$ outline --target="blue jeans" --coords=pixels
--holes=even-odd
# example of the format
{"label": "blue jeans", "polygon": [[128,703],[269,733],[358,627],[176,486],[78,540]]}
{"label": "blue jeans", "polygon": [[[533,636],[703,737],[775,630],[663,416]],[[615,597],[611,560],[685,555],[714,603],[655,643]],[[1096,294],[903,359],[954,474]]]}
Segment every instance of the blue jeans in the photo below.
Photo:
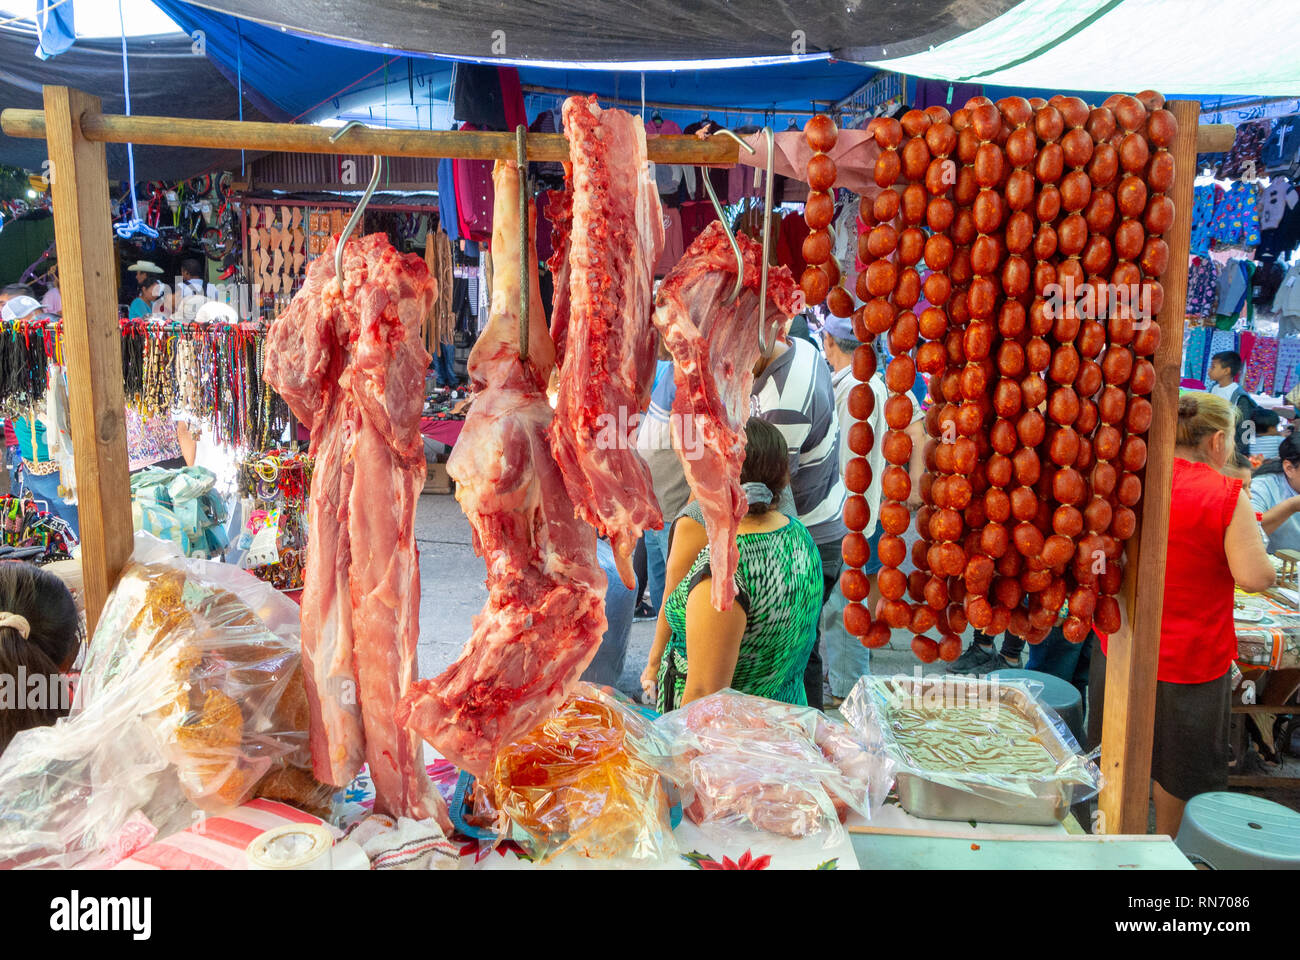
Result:
{"label": "blue jeans", "polygon": [[846,697],[859,678],[870,674],[870,650],[848,632],[843,621],[843,614],[847,601],[837,583],[822,609],[820,624],[825,646],[825,658],[831,695],[842,699]]}
{"label": "blue jeans", "polygon": [[439,386],[452,387],[457,386],[458,380],[454,368],[455,348],[453,344],[447,343],[441,343],[435,358],[435,372]]}
{"label": "blue jeans", "polygon": [[1094,634],[1090,632],[1087,638],[1081,644],[1074,644],[1065,639],[1062,628],[1058,625],[1053,628],[1041,643],[1030,646],[1025,669],[1051,674],[1072,684],[1078,689],[1086,706],[1092,646],[1094,642]]}
{"label": "blue jeans", "polygon": [[662,605],[666,576],[666,562],[668,551],[668,542],[671,523],[666,521],[663,530],[652,530],[648,529],[644,532],[647,566],[647,601],[656,614]]}
{"label": "blue jeans", "polygon": [[616,687],[623,671],[634,611],[634,592],[623,584],[615,566],[613,551],[607,541],[597,540],[597,559],[606,576],[605,609],[607,628],[596,654],[580,678],[592,683]]}

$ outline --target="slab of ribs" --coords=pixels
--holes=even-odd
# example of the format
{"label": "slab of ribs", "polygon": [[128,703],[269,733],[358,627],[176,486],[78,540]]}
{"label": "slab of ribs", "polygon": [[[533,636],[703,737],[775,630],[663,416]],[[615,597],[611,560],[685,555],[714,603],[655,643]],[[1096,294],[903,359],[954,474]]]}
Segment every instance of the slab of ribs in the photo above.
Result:
{"label": "slab of ribs", "polygon": [[426,467],[419,425],[429,356],[421,343],[420,326],[435,300],[436,284],[420,256],[398,254],[381,233],[344,244],[342,287],[334,274],[334,242],[309,265],[303,287],[268,330],[265,380],[287,400],[295,416],[309,427],[315,464],[310,492],[310,524],[302,618],[303,654],[311,714],[311,743],[315,776],[338,787],[348,784],[365,762],[374,781],[376,811],[419,819],[435,817],[449,830],[445,807],[426,774],[419,739],[394,721],[397,704],[414,679],[419,628],[420,578],[414,531],[415,508],[424,483]]}
{"label": "slab of ribs", "polygon": [[[697,237],[661,285],[656,298],[654,320],[674,361],[675,394],[671,422],[675,447],[687,479],[704,515],[710,546],[712,604],[718,611],[730,608],[736,593],[734,577],[738,561],[737,529],[749,506],[739,480],[744,457],[745,423],[749,415],[753,369],[759,357],[759,314],[761,247],[742,233],[736,236],[745,264],[740,294],[730,304],[739,266],[722,224],[715,220]],[[764,342],[772,344],[782,321],[796,313],[796,285],[789,269],[779,265],[768,270]],[[693,436],[681,435],[688,428]]]}
{"label": "slab of ribs", "polygon": [[[477,393],[447,469],[457,483],[456,495],[472,526],[475,551],[486,560],[489,598],[459,659],[437,678],[417,682],[402,702],[397,718],[458,766],[483,779],[491,775],[496,752],[540,723],[561,704],[596,652],[605,629],[604,603],[605,577],[596,559],[596,533],[577,513],[552,455],[546,434],[553,415],[545,392],[556,357],[539,294],[535,253],[530,259],[528,357],[520,360],[520,229],[517,167],[499,160],[494,167],[495,207],[492,247],[494,278],[490,319],[469,357],[469,373]],[[535,218],[530,204],[529,243],[535,245]]]}
{"label": "slab of ribs", "polygon": [[644,123],[622,110],[603,110],[592,96],[567,98],[562,108],[563,128],[569,139],[572,176],[571,222],[561,224],[567,239],[567,301],[557,313],[565,341],[551,441],[554,456],[578,513],[612,544],[624,580],[632,587],[630,555],[645,528],[660,529],[663,522],[648,468],[635,449],[635,428],[649,401],[658,349],[652,326],[653,271],[665,241],[663,218],[656,187],[648,171]]}

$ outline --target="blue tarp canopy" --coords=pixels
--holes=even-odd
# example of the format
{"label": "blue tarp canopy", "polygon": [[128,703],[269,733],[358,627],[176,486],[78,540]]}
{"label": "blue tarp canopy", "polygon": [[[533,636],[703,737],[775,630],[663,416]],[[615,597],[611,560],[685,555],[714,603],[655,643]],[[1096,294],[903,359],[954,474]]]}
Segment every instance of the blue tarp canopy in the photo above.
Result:
{"label": "blue tarp canopy", "polygon": [[[341,42],[314,39],[176,0],[154,1],[191,36],[200,30],[208,55],[233,81],[241,71],[247,97],[264,111],[309,122],[338,116],[353,117],[360,108],[369,108],[376,121],[383,121],[386,90],[391,126],[429,126],[429,117],[436,121],[448,101],[455,60],[394,51],[380,52]],[[871,67],[832,60],[825,54],[756,66],[707,69],[645,70],[645,102],[732,109],[760,124],[765,110],[783,120],[793,111],[810,111],[815,99],[822,106],[851,94],[878,71]],[[638,103],[642,100],[642,71],[520,66],[519,73],[523,87],[596,93],[604,99]]]}
{"label": "blue tarp canopy", "polygon": [[[175,116],[232,118],[239,115],[242,89],[244,118],[304,122],[357,118],[379,126],[445,129],[452,125],[450,100],[453,78],[461,60],[424,51],[385,48],[373,34],[362,41],[349,39],[337,26],[348,18],[334,3],[315,4],[321,14],[313,32],[224,13],[239,3],[153,0],[187,34],[129,40],[134,112]],[[610,64],[518,65],[530,115],[554,105],[568,92],[596,93],[605,101],[659,112],[685,127],[709,110],[711,118],[730,126],[768,123],[779,129],[854,93],[886,67],[907,63],[919,74],[928,54],[933,57],[963,42],[960,30],[948,41],[875,66],[835,59],[828,52],[761,56],[759,65],[724,66],[720,61],[681,63],[671,69],[613,68]],[[38,106],[40,82],[69,84],[103,97],[106,111],[121,111],[122,73],[117,41],[79,39],[70,51],[43,63],[32,56],[35,38],[29,27],[0,27],[0,106]],[[212,165],[215,154],[143,146],[136,151],[139,179],[186,176]],[[1195,94],[1207,111],[1223,109],[1214,119],[1235,123],[1250,117],[1297,111],[1300,101],[1262,101],[1237,87],[1226,96]],[[989,79],[1033,75],[1021,67],[987,71],[985,92],[995,98],[1012,92],[1024,95],[1077,92],[1094,103],[1113,91],[1052,89],[988,86]],[[39,165],[43,144],[0,137],[0,160],[24,166]],[[970,32],[984,30],[984,13],[1004,22],[1025,5],[990,4],[967,25]],[[342,6],[389,11],[424,0],[370,0]],[[1116,74],[1094,59],[1088,75],[1110,83]],[[1099,13],[1080,30],[1093,27],[1118,9],[1114,0]],[[122,148],[110,146],[110,170],[120,176]],[[841,42],[842,53],[871,54],[870,45],[851,50],[848,36]],[[894,4],[893,17],[910,17],[912,4]],[[967,77],[936,68],[929,73],[951,81]],[[514,5],[500,18],[535,16]],[[1061,28],[1052,43],[1063,43],[1079,34]],[[594,57],[604,38],[588,37],[588,48]],[[1186,89],[1166,88],[1167,96],[1186,95]],[[645,56],[669,49],[649,44]],[[550,0],[547,9],[578,0]],[[908,97],[914,92],[915,74],[909,73]],[[423,34],[413,30],[407,39],[412,45]],[[897,45],[887,51],[892,58],[905,49]],[[1039,8],[1054,0],[1031,0]],[[746,49],[739,39],[731,52]],[[442,13],[424,11],[436,21]]]}

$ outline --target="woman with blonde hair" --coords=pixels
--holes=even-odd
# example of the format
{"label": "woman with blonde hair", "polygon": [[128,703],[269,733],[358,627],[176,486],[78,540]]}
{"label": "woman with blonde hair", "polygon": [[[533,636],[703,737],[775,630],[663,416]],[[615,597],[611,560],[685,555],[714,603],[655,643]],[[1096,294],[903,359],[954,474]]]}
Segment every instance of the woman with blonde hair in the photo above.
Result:
{"label": "woman with blonde hair", "polygon": [[[1159,655],[1152,762],[1157,834],[1177,835],[1186,802],[1199,793],[1227,788],[1230,667],[1238,652],[1233,616],[1234,585],[1253,593],[1273,586],[1276,573],[1266,552],[1254,508],[1239,479],[1224,474],[1234,459],[1235,409],[1223,398],[1203,393],[1190,393],[1179,397]],[[1089,740],[1098,745],[1104,706],[1105,656],[1093,654],[1090,679]],[[1100,645],[1105,655],[1109,638],[1103,636]]]}

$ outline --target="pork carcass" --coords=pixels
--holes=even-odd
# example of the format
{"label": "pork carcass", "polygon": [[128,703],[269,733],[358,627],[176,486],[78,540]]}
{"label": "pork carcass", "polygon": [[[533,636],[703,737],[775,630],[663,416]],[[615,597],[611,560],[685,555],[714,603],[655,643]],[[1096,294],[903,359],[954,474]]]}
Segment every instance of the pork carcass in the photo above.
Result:
{"label": "pork carcass", "polygon": [[337,386],[350,357],[349,334],[334,281],[333,256],[317,258],[308,270],[303,287],[269,329],[265,346],[265,381],[285,398],[294,415],[311,431],[315,467],[311,481],[306,573],[301,605],[302,651],[311,718],[310,731],[314,775],[323,782],[341,786],[349,783],[364,762],[365,740],[356,692],[349,578],[350,550],[346,509],[352,485],[352,461],[345,447],[345,433],[355,418],[351,398]]}
{"label": "pork carcass", "polygon": [[[660,286],[653,318],[673,359],[676,389],[671,418],[674,446],[704,516],[709,539],[712,574],[711,599],[716,610],[728,610],[736,594],[734,575],[738,562],[737,529],[749,506],[739,480],[744,457],[745,422],[749,414],[753,369],[759,357],[759,312],[761,247],[742,233],[736,236],[745,264],[741,290],[734,302],[727,302],[734,289],[739,265],[722,224],[716,220],[699,235]],[[765,338],[772,343],[782,321],[797,312],[796,285],[788,267],[776,266],[768,269]]]}
{"label": "pork carcass", "polygon": [[420,323],[432,305],[437,285],[419,256],[398,254],[381,233],[344,244],[342,287],[333,271],[334,242],[310,265],[305,285],[268,333],[266,380],[312,430],[312,451],[316,457],[311,490],[311,520],[303,610],[303,644],[312,717],[313,766],[319,779],[346,786],[365,760],[374,784],[377,811],[419,819],[435,817],[449,830],[447,813],[424,769],[421,742],[395,722],[396,704],[415,678],[420,587],[413,517],[426,472],[419,424],[425,375],[430,359],[420,340]]}
{"label": "pork carcass", "polygon": [[570,311],[569,298],[569,237],[572,229],[573,205],[572,165],[564,162],[565,180],[563,189],[547,191],[548,202],[545,213],[552,226],[552,253],[546,264],[553,275],[553,292],[550,331],[556,352],[556,362],[562,364]]}
{"label": "pork carcass", "polygon": [[572,222],[568,242],[568,317],[551,446],[568,490],[580,516],[610,540],[627,580],[631,569],[628,559],[643,530],[663,526],[648,467],[635,450],[636,426],[649,401],[658,347],[651,322],[653,270],[664,244],[664,228],[657,190],[649,174],[644,125],[635,117],[620,110],[602,110],[593,97],[569,97],[562,109],[564,130],[569,140],[573,179]]}
{"label": "pork carcass", "polygon": [[[545,436],[553,415],[545,393],[555,355],[540,299],[535,256],[530,259],[528,358],[520,361],[519,310],[520,306],[518,172],[515,163],[498,161],[494,169],[495,205],[492,251],[495,268],[491,315],[469,358],[469,373],[477,392],[447,469],[457,483],[456,495],[472,526],[475,551],[486,560],[488,601],[473,623],[473,635],[456,662],[434,680],[418,681],[399,707],[398,721],[425,738],[453,763],[482,779],[490,776],[497,751],[525,734],[563,702],[596,652],[606,626],[603,605],[605,578],[596,559],[595,531],[577,516]],[[535,242],[530,206],[530,244]]]}

